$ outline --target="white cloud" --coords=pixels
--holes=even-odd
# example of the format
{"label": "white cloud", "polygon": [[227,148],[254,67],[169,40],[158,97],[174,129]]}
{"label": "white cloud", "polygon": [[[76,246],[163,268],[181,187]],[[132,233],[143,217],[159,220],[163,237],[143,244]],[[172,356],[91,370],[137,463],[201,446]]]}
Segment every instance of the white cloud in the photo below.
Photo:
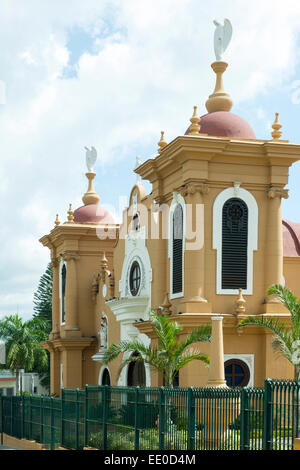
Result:
{"label": "white cloud", "polygon": [[[161,130],[165,130],[167,142],[186,131],[194,104],[199,105],[199,112],[205,112],[204,103],[214,87],[214,75],[209,66],[213,59],[213,19],[231,18],[234,30],[232,41],[226,53],[226,59],[230,65],[224,77],[225,87],[231,94],[236,104],[245,105],[262,94],[272,93],[294,74],[298,61],[297,40],[299,33],[300,7],[298,2],[262,1],[243,2],[235,0],[204,2],[196,0],[132,0],[128,1],[68,0],[52,2],[3,0],[0,10],[0,44],[5,44],[0,53],[0,77],[6,84],[6,104],[0,107],[0,128],[1,156],[0,171],[1,219],[6,225],[0,232],[1,254],[0,312],[10,312],[15,298],[21,310],[30,315],[33,292],[48,260],[47,250],[39,245],[38,239],[52,228],[56,213],[65,221],[69,202],[75,207],[81,204],[81,197],[86,188],[83,146],[96,145],[102,158],[98,168],[131,158],[133,168],[137,149],[147,152],[142,158],[150,157],[156,150]],[[77,64],[77,75],[71,78],[63,78],[72,51],[68,49],[68,33],[75,27],[90,33],[94,41],[96,51],[83,53]],[[119,205],[107,197],[107,203]],[[19,276],[20,270],[28,275]]]}

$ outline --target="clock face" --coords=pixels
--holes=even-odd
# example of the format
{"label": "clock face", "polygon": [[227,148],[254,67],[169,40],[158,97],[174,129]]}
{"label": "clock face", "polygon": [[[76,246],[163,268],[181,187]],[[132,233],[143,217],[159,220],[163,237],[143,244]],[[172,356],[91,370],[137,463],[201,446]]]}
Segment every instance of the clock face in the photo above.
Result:
{"label": "clock face", "polygon": [[107,292],[107,288],[106,284],[104,284],[102,290],[102,294],[104,298],[106,298]]}

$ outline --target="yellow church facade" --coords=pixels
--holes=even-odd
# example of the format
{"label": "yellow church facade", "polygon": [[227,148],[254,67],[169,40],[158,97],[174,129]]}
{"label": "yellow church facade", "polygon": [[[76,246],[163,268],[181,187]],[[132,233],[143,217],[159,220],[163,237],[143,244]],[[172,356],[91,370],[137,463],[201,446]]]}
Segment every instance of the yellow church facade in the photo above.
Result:
{"label": "yellow church facade", "polygon": [[[110,214],[102,207],[93,186],[95,175],[92,167],[88,167],[87,177],[89,181],[87,193],[83,197],[83,206],[73,211],[70,206],[67,222],[61,224],[58,219],[49,234],[41,238],[42,244],[49,248],[53,272],[53,288],[52,309],[53,329],[44,347],[49,350],[51,361],[51,393],[59,395],[61,388],[81,388],[88,384],[161,386],[164,377],[138,362],[130,364],[118,375],[121,356],[105,366],[102,361],[107,347],[122,340],[138,340],[148,345],[157,341],[149,319],[150,308],[165,314],[181,325],[183,337],[197,327],[211,322],[216,316],[222,319],[225,377],[228,386],[262,386],[265,378],[293,378],[293,368],[285,358],[276,355],[271,348],[271,333],[258,327],[235,328],[243,317],[260,314],[290,323],[290,314],[275,298],[269,298],[266,293],[271,284],[285,284],[300,298],[299,276],[300,272],[300,225],[282,220],[281,203],[288,195],[287,187],[290,168],[300,157],[300,146],[282,139],[278,114],[275,120],[272,134],[268,140],[258,140],[247,122],[231,112],[232,100],[223,88],[223,76],[228,64],[219,59],[211,65],[216,77],[215,89],[206,102],[208,113],[199,118],[195,106],[188,126],[183,123],[184,133],[167,144],[162,132],[157,155],[136,167],[137,182],[130,192],[129,205],[124,211],[121,224],[117,225]],[[209,369],[198,360],[181,369],[176,380],[180,387],[208,385]],[[201,352],[212,355],[213,343],[199,344]],[[148,180],[152,186],[151,194],[146,193],[142,180]]]}

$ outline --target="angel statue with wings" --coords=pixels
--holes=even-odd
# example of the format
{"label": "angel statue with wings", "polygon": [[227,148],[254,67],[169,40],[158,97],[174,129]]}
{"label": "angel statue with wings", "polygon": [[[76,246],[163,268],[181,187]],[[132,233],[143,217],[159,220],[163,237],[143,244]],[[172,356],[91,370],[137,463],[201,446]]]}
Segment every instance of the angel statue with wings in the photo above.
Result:
{"label": "angel statue with wings", "polygon": [[216,29],[214,35],[214,47],[216,58],[217,61],[221,61],[222,59],[223,54],[227,48],[232,36],[232,26],[229,20],[225,18],[224,23],[224,25],[221,25],[218,21],[214,20],[214,25],[215,23]]}
{"label": "angel statue with wings", "polygon": [[92,146],[90,150],[88,147],[84,147],[86,151],[86,164],[89,172],[93,172],[95,170],[93,170],[95,163],[97,159],[97,150]]}

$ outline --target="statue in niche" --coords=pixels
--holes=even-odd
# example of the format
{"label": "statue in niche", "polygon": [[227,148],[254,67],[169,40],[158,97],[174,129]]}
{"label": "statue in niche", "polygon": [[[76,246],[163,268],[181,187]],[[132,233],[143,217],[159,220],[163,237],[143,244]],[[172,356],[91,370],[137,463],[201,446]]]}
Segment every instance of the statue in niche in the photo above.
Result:
{"label": "statue in niche", "polygon": [[102,315],[101,324],[101,328],[99,333],[100,335],[101,344],[100,349],[107,349],[107,330],[108,328],[107,323],[107,319],[103,316]]}

